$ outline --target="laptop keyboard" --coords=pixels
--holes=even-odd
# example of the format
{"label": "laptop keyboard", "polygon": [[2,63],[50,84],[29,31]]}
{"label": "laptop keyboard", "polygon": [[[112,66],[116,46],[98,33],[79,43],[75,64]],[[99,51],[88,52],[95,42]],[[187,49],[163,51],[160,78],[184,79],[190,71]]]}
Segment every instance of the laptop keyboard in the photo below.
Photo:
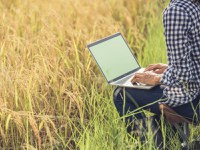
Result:
{"label": "laptop keyboard", "polygon": [[132,78],[131,77],[127,77],[127,78],[121,80],[115,83],[120,84],[124,84],[122,85],[126,84],[130,83],[130,82]]}
{"label": "laptop keyboard", "polygon": [[[123,79],[116,82],[116,84],[127,86],[133,86],[133,84],[132,85],[131,81],[134,75],[133,73],[132,75],[130,75],[127,77]],[[146,84],[140,83],[135,83],[134,85],[137,86],[148,86]],[[137,71],[138,72],[142,72],[145,70],[143,68]]]}
{"label": "laptop keyboard", "polygon": [[136,85],[141,86],[145,86],[147,85],[142,83],[138,83],[132,84],[131,80],[132,78],[133,77],[129,77],[127,80],[127,78],[119,81],[116,83],[119,84],[126,86],[130,86],[134,85],[138,86]]}

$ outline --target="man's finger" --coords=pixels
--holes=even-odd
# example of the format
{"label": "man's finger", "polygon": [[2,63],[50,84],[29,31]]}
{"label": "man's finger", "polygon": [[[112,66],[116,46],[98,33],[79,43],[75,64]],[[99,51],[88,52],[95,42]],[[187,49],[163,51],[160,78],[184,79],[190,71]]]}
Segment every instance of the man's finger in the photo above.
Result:
{"label": "man's finger", "polygon": [[152,64],[150,65],[148,65],[145,69],[145,70],[151,67],[152,66],[154,65]]}
{"label": "man's finger", "polygon": [[133,83],[139,82],[139,78],[134,78],[130,81]]}
{"label": "man's finger", "polygon": [[154,65],[156,64],[149,64],[147,67],[147,68]]}
{"label": "man's finger", "polygon": [[157,63],[156,65],[151,65],[153,66],[148,67],[148,69],[153,69],[158,68],[158,67]]}
{"label": "man's finger", "polygon": [[154,71],[154,73],[159,74],[163,73],[163,70],[162,69],[158,69]]}
{"label": "man's finger", "polygon": [[156,67],[154,66],[150,66],[148,67],[143,71],[150,71],[154,68]]}
{"label": "man's finger", "polygon": [[157,64],[153,66],[151,66],[145,69],[145,73],[147,71],[152,71],[153,69],[153,71],[157,69],[159,69],[159,65]]}
{"label": "man's finger", "polygon": [[139,77],[143,77],[145,75],[142,73],[136,73],[134,76],[134,77],[139,78]]}
{"label": "man's finger", "polygon": [[131,80],[131,81],[139,78],[139,76],[135,75]]}

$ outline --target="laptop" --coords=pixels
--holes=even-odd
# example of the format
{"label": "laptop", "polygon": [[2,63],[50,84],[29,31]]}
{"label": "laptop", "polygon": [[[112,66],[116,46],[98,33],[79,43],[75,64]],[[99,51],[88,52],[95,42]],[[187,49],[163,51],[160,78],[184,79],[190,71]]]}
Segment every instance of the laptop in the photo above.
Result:
{"label": "laptop", "polygon": [[89,50],[99,67],[102,73],[109,84],[112,85],[123,87],[135,88],[142,89],[150,89],[154,87],[155,86],[144,85],[146,84],[137,83],[135,84],[131,83],[131,79],[132,79],[135,73],[141,72],[145,71],[143,67],[142,69],[137,60],[121,33],[117,33],[115,34],[97,41],[88,45],[87,46]]}

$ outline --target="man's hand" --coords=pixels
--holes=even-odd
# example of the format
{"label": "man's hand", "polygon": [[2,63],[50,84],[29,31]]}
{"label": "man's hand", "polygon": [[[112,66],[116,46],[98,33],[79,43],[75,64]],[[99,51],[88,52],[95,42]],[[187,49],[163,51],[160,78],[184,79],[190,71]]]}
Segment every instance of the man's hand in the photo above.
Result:
{"label": "man's hand", "polygon": [[149,71],[153,71],[153,72],[158,74],[162,74],[168,66],[165,64],[159,63],[157,64],[152,64],[150,65],[146,68],[145,68],[144,72]]}
{"label": "man's hand", "polygon": [[153,71],[147,71],[149,72],[137,73],[136,73],[131,81],[133,84],[138,82],[149,85],[158,85],[160,82],[161,76],[157,74],[152,72]]}

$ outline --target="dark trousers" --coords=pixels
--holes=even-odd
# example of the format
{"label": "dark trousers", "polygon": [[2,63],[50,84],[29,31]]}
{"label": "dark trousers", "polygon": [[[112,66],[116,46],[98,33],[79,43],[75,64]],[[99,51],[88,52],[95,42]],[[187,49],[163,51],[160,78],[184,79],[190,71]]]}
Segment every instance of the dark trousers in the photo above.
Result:
{"label": "dark trousers", "polygon": [[[159,117],[161,113],[159,109],[159,106],[158,101],[161,99],[165,99],[163,95],[163,89],[159,86],[157,86],[150,90],[135,89],[131,88],[125,88],[123,91],[123,88],[119,87],[115,89],[114,94],[114,103],[118,112],[121,117],[125,115],[129,117],[126,117],[126,121],[131,121],[135,118],[134,117],[137,119],[142,119],[146,116],[145,115],[142,111],[143,110],[147,110],[153,113]],[[200,99],[200,94],[197,98],[190,103],[185,104],[177,107],[174,107],[173,110],[177,112],[179,114],[187,118],[196,122],[199,115],[199,109],[197,109],[198,104]],[[128,115],[126,114],[130,112],[133,115]]]}

